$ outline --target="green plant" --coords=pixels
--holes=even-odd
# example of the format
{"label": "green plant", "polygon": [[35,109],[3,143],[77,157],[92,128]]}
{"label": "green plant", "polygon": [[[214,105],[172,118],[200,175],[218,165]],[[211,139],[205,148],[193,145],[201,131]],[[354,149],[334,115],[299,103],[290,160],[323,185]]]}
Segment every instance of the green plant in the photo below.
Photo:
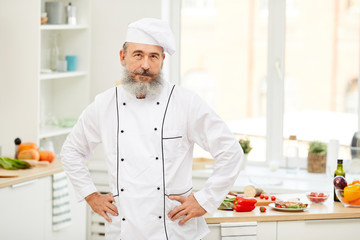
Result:
{"label": "green plant", "polygon": [[325,154],[327,153],[327,144],[319,141],[312,141],[311,143],[310,141],[308,153]]}
{"label": "green plant", "polygon": [[246,139],[247,140],[243,139],[241,139],[240,138],[239,143],[241,146],[244,152],[244,154],[245,154],[249,153],[252,149],[252,147],[250,145],[250,140]]}

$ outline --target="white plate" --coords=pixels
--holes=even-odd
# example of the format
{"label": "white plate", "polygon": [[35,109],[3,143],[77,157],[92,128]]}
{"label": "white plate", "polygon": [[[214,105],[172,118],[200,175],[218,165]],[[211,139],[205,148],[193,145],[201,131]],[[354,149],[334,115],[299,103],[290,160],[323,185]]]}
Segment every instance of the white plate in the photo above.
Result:
{"label": "white plate", "polygon": [[310,207],[302,208],[281,208],[275,207],[275,203],[271,203],[270,205],[269,203],[269,207],[272,209],[278,210],[281,211],[294,212],[305,211]]}

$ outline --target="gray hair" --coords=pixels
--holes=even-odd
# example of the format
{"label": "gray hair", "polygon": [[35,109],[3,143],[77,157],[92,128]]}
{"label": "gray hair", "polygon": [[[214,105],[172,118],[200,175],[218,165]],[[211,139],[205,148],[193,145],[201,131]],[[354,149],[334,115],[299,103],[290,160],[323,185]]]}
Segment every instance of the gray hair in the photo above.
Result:
{"label": "gray hair", "polygon": [[[127,51],[127,42],[124,42],[123,46],[122,47],[124,51],[125,54]],[[162,50],[163,48],[162,54],[164,54],[164,49],[162,46]]]}

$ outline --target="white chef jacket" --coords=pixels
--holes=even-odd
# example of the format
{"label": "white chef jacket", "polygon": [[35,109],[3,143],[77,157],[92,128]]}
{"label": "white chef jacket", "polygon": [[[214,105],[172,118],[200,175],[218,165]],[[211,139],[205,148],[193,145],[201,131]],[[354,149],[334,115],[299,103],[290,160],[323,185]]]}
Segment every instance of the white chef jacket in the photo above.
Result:
{"label": "white chef jacket", "polygon": [[81,200],[97,190],[84,163],[84,159],[89,159],[93,150],[99,143],[103,143],[108,171],[110,189],[116,200],[115,204],[119,211],[119,216],[108,215],[112,218],[112,223],[106,223],[106,239],[139,240],[198,240],[207,234],[209,230],[203,217],[193,218],[182,226],[178,224],[179,220],[171,221],[166,215],[180,203],[167,197],[171,195],[179,195],[187,197],[192,191],[192,164],[194,143],[209,151],[215,160],[213,173],[200,191],[194,193],[195,198],[206,211],[211,214],[217,209],[238,176],[243,155],[241,147],[226,125],[210,107],[194,93],[181,87],[164,82],[160,95],[155,98],[138,99],[133,95],[127,92],[121,85],[110,89],[96,96],[95,100],[84,111],[63,145],[61,157],[64,168]]}

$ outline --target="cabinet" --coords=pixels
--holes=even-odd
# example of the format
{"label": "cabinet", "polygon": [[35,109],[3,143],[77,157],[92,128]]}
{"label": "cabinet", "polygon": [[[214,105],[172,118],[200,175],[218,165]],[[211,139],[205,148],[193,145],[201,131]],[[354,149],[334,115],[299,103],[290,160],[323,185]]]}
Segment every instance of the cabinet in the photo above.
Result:
{"label": "cabinet", "polygon": [[[0,38],[0,87],[3,91],[0,95],[0,107],[2,117],[0,127],[0,146],[2,150],[2,155],[13,156],[14,152],[14,138],[19,137],[24,141],[40,142],[44,138],[50,138],[54,144],[55,152],[59,153],[63,142],[71,128],[60,127],[59,120],[70,119],[77,119],[83,110],[89,103],[90,97],[90,53],[91,35],[90,30],[91,8],[92,0],[73,0],[71,4],[77,7],[77,25],[62,24],[58,25],[40,25],[41,12],[45,11],[45,2],[54,0],[37,0],[31,1],[13,0],[0,2],[0,34],[7,37]],[[77,70],[72,72],[59,72],[45,73],[41,71],[47,68],[48,58],[48,51],[50,39],[55,34],[59,44],[60,56],[75,55],[78,59]],[[70,2],[61,0],[65,6]]]}
{"label": "cabinet", "polygon": [[0,235],[0,239],[10,239],[14,240],[31,239],[48,240],[75,239],[86,240],[85,221],[86,206],[84,202],[80,203],[75,200],[74,193],[71,185],[69,183],[69,189],[72,217],[72,221],[71,225],[58,231],[52,231],[52,176],[32,180],[0,189],[0,210],[1,214],[0,223],[1,228]]}
{"label": "cabinet", "polygon": [[292,239],[294,240],[301,239],[315,240],[320,239],[343,239],[352,240],[359,239],[358,234],[353,230],[357,229],[360,223],[360,219],[329,219],[325,220],[316,220],[294,221],[286,221],[277,223],[277,240],[281,240]]}
{"label": "cabinet", "polygon": [[[294,240],[307,239],[313,240],[324,239],[346,239],[352,240],[359,239],[358,235],[353,231],[360,225],[360,219],[320,219],[318,220],[308,220],[290,221],[268,222],[257,222],[257,230],[256,237],[260,240],[264,239],[269,240],[286,240],[290,239]],[[208,224],[210,231],[211,232],[202,239],[206,240],[221,240],[221,228],[220,224]]]}

